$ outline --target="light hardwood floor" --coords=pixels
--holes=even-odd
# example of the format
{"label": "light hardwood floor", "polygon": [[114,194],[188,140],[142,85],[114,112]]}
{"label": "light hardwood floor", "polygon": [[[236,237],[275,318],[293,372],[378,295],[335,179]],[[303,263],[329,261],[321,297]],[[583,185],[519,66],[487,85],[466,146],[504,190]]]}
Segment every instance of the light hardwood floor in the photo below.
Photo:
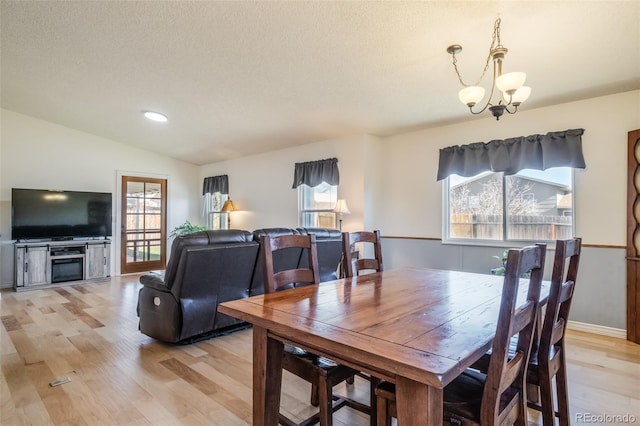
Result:
{"label": "light hardwood floor", "polygon": [[[251,425],[251,329],[185,346],[165,345],[143,335],[137,329],[136,307],[139,285],[135,276],[113,278],[104,282],[15,293],[11,289],[0,292],[0,312],[3,325],[0,329],[0,354],[2,373],[0,380],[0,425],[116,425]],[[623,340],[571,331],[568,336],[569,382],[572,424],[591,423],[609,424],[618,423],[614,417],[606,417],[604,423],[592,415],[629,415],[640,425],[640,346]],[[284,409],[293,417],[304,417],[315,410],[308,404],[310,387],[304,382],[285,373],[282,401]],[[368,424],[368,416],[348,409],[342,409],[335,413],[334,422],[337,426],[363,426]],[[368,384],[357,378],[355,385],[337,389],[363,401],[368,401]],[[72,382],[56,387],[49,387],[49,381],[68,376]],[[532,411],[529,422],[536,424],[542,420]]]}

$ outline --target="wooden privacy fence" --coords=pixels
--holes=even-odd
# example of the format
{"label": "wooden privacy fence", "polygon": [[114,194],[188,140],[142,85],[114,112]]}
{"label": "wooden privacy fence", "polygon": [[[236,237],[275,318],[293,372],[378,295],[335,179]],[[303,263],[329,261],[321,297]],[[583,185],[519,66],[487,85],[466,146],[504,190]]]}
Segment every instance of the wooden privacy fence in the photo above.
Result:
{"label": "wooden privacy fence", "polygon": [[[546,216],[522,215],[520,216],[510,216],[507,226],[507,238],[514,240],[554,240],[571,238],[572,216]],[[503,230],[502,215],[456,214],[452,214],[450,220],[450,238],[457,238],[497,240],[503,240]]]}

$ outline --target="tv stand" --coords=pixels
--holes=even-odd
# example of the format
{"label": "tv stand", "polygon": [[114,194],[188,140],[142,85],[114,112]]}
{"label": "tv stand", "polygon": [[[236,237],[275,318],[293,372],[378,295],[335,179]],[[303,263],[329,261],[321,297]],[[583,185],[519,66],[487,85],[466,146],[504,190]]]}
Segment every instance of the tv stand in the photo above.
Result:
{"label": "tv stand", "polygon": [[21,241],[14,243],[15,260],[14,287],[17,291],[38,288],[72,282],[79,283],[110,276],[111,240],[96,240],[34,241],[33,242]]}

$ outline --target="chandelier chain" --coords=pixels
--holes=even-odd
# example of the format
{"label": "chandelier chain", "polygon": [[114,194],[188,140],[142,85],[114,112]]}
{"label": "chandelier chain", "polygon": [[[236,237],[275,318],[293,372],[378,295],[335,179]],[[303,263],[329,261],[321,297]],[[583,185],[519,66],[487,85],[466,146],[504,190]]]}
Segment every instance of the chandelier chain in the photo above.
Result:
{"label": "chandelier chain", "polygon": [[488,69],[492,56],[493,51],[498,47],[502,47],[500,39],[500,27],[501,19],[497,18],[494,24],[494,29],[492,37],[492,41],[486,61],[484,69],[479,79],[473,84],[468,84],[464,82],[460,73],[457,66],[457,60],[455,52],[452,55],[452,62],[456,73],[458,78],[461,85],[465,87],[474,86],[478,86],[484,77]]}

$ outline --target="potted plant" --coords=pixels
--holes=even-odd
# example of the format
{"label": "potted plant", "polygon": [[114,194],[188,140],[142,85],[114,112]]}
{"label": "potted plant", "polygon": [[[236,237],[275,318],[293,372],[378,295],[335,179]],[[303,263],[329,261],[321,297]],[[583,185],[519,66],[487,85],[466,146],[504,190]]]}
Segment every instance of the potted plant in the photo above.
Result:
{"label": "potted plant", "polygon": [[[494,268],[491,269],[491,274],[495,275],[504,276],[505,274],[507,264],[508,254],[509,250],[504,250],[504,251],[501,257],[496,255],[492,257],[501,261],[502,265],[502,266]],[[530,272],[526,272],[522,274],[521,278],[529,278],[530,276]]]}
{"label": "potted plant", "polygon": [[500,261],[502,265],[502,266],[494,268],[491,269],[491,274],[495,275],[504,276],[507,263],[508,254],[508,250],[504,250],[501,256],[494,255],[492,257]]}
{"label": "potted plant", "polygon": [[205,231],[209,229],[209,228],[205,226],[195,225],[186,220],[186,221],[172,230],[169,235],[170,239],[180,235],[188,234],[201,231]]}

